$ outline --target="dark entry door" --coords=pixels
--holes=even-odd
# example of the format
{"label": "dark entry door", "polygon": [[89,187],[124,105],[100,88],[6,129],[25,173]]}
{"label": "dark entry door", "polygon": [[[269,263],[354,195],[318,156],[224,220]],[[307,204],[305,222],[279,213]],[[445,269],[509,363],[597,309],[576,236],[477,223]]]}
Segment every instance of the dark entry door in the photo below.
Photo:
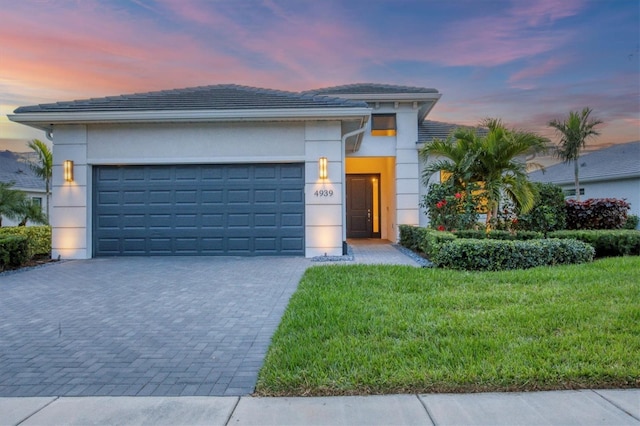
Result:
{"label": "dark entry door", "polygon": [[380,174],[355,174],[346,176],[347,226],[347,238],[380,238]]}

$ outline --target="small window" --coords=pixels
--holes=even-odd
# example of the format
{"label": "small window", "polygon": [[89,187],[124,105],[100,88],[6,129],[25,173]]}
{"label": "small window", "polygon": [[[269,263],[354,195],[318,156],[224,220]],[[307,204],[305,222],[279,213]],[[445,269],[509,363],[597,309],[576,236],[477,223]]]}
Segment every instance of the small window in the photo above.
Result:
{"label": "small window", "polygon": [[[575,196],[576,194],[576,190],[574,189],[566,189],[568,190],[564,190],[565,197],[566,196]],[[585,193],[584,188],[580,188],[580,195],[584,195]]]}
{"label": "small window", "polygon": [[38,206],[41,207],[42,207],[42,198],[40,197],[32,197],[31,200],[33,204]]}
{"label": "small window", "polygon": [[372,114],[372,130],[371,132],[372,136],[396,136],[396,114]]}

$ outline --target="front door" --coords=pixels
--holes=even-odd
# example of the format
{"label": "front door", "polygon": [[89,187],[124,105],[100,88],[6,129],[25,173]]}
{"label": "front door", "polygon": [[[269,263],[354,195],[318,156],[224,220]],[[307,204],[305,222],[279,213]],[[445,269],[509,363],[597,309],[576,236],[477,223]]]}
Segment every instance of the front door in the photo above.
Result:
{"label": "front door", "polygon": [[347,238],[380,238],[380,174],[351,174],[346,176],[346,184]]}

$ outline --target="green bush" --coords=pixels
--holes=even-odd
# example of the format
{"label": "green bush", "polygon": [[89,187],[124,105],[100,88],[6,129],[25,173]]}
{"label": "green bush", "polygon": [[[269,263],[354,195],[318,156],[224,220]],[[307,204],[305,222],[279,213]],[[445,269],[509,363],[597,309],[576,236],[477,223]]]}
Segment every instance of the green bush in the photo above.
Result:
{"label": "green bush", "polygon": [[418,249],[426,255],[428,259],[432,259],[440,250],[443,244],[455,240],[456,236],[452,233],[444,231],[439,231],[423,228],[419,228],[418,235],[419,240],[418,245]]}
{"label": "green bush", "polygon": [[539,232],[527,231],[520,231],[513,233],[508,231],[494,230],[487,232],[483,230],[462,230],[454,232],[454,235],[459,238],[485,239],[508,240],[527,240],[543,238],[543,234]]}
{"label": "green bush", "polygon": [[28,250],[29,258],[40,255],[45,256],[50,256],[51,252],[51,226],[17,226],[15,227],[4,227],[0,228],[0,237],[9,235],[18,236],[23,236],[27,238],[29,246]]}
{"label": "green bush", "polygon": [[572,230],[585,229],[621,229],[627,220],[627,212],[630,208],[630,204],[624,200],[612,198],[602,198],[600,199],[589,199],[582,202],[570,199],[566,201],[566,216],[567,220],[566,229]]}
{"label": "green bush", "polygon": [[628,255],[640,255],[640,232],[633,230],[567,230],[563,231],[557,231],[549,234],[550,237],[564,239],[568,238],[582,241],[589,244],[594,247],[595,251],[596,257],[621,256]]}
{"label": "green bush", "polygon": [[544,234],[552,231],[564,229],[566,225],[566,214],[565,199],[563,191],[561,187],[555,184],[549,183],[533,183],[538,193],[534,207],[528,214],[518,214],[515,226],[517,230],[540,232]]}
{"label": "green bush", "polygon": [[416,251],[418,250],[418,241],[417,237],[418,233],[417,231],[418,227],[410,225],[400,225],[399,228],[400,239],[399,240],[399,244],[411,250]]}
{"label": "green bush", "polygon": [[17,267],[25,263],[30,259],[28,251],[29,251],[27,237],[23,236],[9,235],[0,236],[0,271],[2,271],[8,267]]}
{"label": "green bush", "polygon": [[623,229],[632,230],[638,229],[638,225],[640,221],[640,218],[636,215],[628,215],[625,223],[623,227]]}
{"label": "green bush", "polygon": [[477,184],[471,184],[465,189],[455,187],[452,178],[442,183],[433,183],[429,186],[427,194],[424,196],[420,206],[424,208],[429,218],[429,223],[431,227],[440,231],[450,231],[456,229],[470,229],[475,226],[478,219],[478,215],[477,206],[480,201],[479,195],[474,194]]}
{"label": "green bush", "polygon": [[438,266],[452,269],[493,271],[515,269],[525,269],[540,266],[581,263],[593,260],[594,250],[592,246],[577,240],[543,239],[523,241],[486,240],[470,239],[459,239],[443,244],[438,252],[431,260]]}

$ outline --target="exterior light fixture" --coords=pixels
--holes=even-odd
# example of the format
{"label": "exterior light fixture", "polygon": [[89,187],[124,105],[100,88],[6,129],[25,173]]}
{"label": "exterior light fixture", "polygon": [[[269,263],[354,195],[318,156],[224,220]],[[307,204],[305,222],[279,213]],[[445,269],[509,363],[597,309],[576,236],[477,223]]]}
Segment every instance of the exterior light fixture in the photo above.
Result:
{"label": "exterior light fixture", "polygon": [[71,160],[65,160],[63,163],[64,180],[67,182],[72,182],[74,179],[74,162]]}
{"label": "exterior light fixture", "polygon": [[320,157],[318,162],[319,168],[319,178],[323,180],[324,180],[328,178],[328,168],[327,164],[328,162],[326,157]]}

